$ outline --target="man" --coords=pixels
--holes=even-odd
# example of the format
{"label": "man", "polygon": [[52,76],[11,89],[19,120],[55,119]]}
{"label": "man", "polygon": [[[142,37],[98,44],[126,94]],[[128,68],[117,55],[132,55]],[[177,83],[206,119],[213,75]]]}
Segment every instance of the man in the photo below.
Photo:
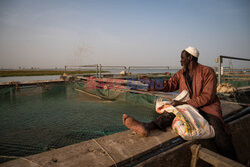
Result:
{"label": "man", "polygon": [[[199,53],[197,49],[193,47],[189,47],[181,52],[181,64],[183,68],[176,73],[171,79],[164,83],[163,89],[156,89],[153,82],[148,90],[153,90],[169,92],[179,90],[180,93],[184,90],[188,91],[190,95],[190,99],[186,102],[176,101],[172,101],[171,105],[176,106],[186,104],[188,104],[198,109],[200,113],[213,127],[215,131],[215,140],[217,148],[219,153],[232,159],[236,159],[235,153],[230,136],[226,133],[222,116],[222,113],[219,99],[216,94],[216,83],[217,85],[216,75],[213,69],[209,67],[199,64],[198,61]],[[143,136],[147,136],[151,130],[155,129],[159,129],[165,131],[167,127],[171,126],[172,122],[175,117],[174,113],[164,113],[155,120],[149,123],[140,122],[129,116],[125,114],[123,116],[123,122],[125,126],[138,134]]]}

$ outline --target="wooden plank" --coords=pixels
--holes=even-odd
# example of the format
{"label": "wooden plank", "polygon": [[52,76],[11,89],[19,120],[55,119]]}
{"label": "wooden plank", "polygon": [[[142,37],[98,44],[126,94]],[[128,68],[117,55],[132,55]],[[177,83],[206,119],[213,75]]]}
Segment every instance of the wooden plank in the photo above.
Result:
{"label": "wooden plank", "polygon": [[52,80],[42,80],[26,81],[18,82],[14,81],[6,82],[0,82],[0,86],[6,86],[10,85],[8,86],[23,85],[33,85],[38,84],[53,83],[57,83],[64,82],[64,80],[62,79],[54,79]]}
{"label": "wooden plank", "polygon": [[248,74],[223,74],[223,76],[227,76],[236,77],[250,77],[250,75]]}
{"label": "wooden plank", "polygon": [[1,167],[33,167],[42,166],[53,167],[57,166],[64,167],[89,166],[94,167],[105,166],[103,167],[118,166],[123,166],[127,164],[136,159],[141,158],[150,153],[160,149],[164,144],[169,143],[170,140],[174,139],[179,136],[171,132],[168,128],[168,132],[163,133],[157,130],[152,132],[149,137],[142,137],[129,130],[127,131],[114,134],[95,139],[90,140],[56,149],[38,154],[33,155],[19,159],[14,160],[10,161],[0,164]]}
{"label": "wooden plank", "polygon": [[248,76],[248,78],[244,78],[240,77],[242,78],[238,77],[230,77],[222,76],[223,81],[224,80],[228,80],[239,81],[249,81],[250,80]]}
{"label": "wooden plank", "polygon": [[244,108],[243,106],[238,103],[229,102],[224,100],[220,100],[221,104],[222,112],[222,116],[225,117],[226,117],[234,113],[236,113]]}
{"label": "wooden plank", "polygon": [[[216,153],[205,148],[203,148],[201,147],[198,151],[198,157],[203,160],[214,166],[232,167],[243,167],[245,166],[237,162],[223,156]],[[191,151],[193,155],[196,153],[198,146],[199,145],[192,145],[191,147]]]}

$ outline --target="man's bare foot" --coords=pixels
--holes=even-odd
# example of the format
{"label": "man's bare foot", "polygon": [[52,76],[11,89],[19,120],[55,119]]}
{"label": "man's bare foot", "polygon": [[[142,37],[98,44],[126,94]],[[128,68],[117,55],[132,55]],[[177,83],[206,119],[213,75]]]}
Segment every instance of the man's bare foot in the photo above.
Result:
{"label": "man's bare foot", "polygon": [[149,130],[147,130],[144,124],[127,115],[125,114],[123,114],[123,124],[128,128],[133,131],[142,136],[148,136],[149,132]]}

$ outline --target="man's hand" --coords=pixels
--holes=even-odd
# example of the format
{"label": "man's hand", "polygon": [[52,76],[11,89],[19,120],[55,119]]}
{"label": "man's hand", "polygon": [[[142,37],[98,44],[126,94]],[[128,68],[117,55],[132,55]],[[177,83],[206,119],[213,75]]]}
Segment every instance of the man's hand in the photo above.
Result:
{"label": "man's hand", "polygon": [[173,100],[170,104],[173,106],[183,105],[184,104],[188,104],[186,102],[176,101],[178,100]]}
{"label": "man's hand", "polygon": [[140,82],[142,82],[144,84],[148,84],[147,91],[152,91],[153,90],[151,86],[151,82],[150,78],[146,77],[148,76],[142,75],[140,78]]}

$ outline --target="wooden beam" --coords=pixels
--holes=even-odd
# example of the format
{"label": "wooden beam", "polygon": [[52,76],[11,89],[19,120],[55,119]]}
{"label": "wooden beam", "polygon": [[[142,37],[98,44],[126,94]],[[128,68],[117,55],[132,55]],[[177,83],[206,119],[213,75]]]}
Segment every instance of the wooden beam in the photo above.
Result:
{"label": "wooden beam", "polygon": [[[192,155],[195,155],[197,153],[197,157],[214,166],[219,167],[238,167],[243,167],[245,166],[237,162],[223,156],[216,153],[205,148],[199,147],[199,146],[194,144],[194,145],[191,146],[191,149]],[[193,165],[197,163],[194,163],[193,159],[197,158],[193,156],[192,158]],[[198,153],[196,152],[198,151]]]}
{"label": "wooden beam", "polygon": [[42,80],[26,81],[20,81],[22,82],[16,81],[4,82],[0,82],[0,86],[5,86],[10,85],[14,86],[12,85],[34,85],[39,84],[54,83],[60,83],[65,81],[62,79],[54,79],[52,80]]}

